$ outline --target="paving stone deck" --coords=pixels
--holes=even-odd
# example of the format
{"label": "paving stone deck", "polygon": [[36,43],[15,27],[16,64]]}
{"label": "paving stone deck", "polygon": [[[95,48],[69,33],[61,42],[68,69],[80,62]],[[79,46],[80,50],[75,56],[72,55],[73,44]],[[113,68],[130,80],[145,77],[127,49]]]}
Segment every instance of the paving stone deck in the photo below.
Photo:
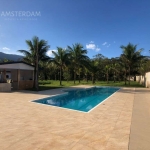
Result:
{"label": "paving stone deck", "polygon": [[[0,93],[0,150],[129,150],[150,150],[150,103],[150,90],[144,89],[124,88],[114,94],[110,97],[103,103],[97,107],[89,113],[84,113],[76,111],[49,106],[39,104],[30,102],[32,100],[46,97],[52,95],[63,93],[62,89],[58,89],[39,92],[31,92],[25,91],[6,93]],[[80,86],[77,88],[81,88],[85,86]]]}

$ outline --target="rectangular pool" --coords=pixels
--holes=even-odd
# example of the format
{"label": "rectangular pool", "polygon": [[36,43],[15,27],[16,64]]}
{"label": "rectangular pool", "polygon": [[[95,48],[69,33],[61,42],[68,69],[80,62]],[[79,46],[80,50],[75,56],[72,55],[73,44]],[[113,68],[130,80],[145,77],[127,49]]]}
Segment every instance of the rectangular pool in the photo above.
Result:
{"label": "rectangular pool", "polygon": [[107,98],[114,93],[119,90],[119,88],[109,87],[93,87],[91,88],[82,89],[70,90],[64,90],[65,93],[60,95],[49,97],[42,99],[32,101],[34,102],[49,105],[66,108],[75,110],[80,111],[87,112],[94,108],[97,105],[103,101]]}

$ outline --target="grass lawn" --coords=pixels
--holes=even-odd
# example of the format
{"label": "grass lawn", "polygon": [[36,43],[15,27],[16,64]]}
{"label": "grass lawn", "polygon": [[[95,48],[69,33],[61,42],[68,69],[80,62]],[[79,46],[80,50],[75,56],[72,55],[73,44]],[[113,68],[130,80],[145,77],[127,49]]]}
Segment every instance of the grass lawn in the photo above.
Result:
{"label": "grass lawn", "polygon": [[[88,85],[93,85],[92,82],[93,81],[89,81],[88,83],[85,81],[81,81],[80,84],[79,83],[77,80],[75,85],[73,81],[66,82],[68,81],[62,81],[62,86],[58,85],[60,84],[59,80],[55,81],[56,80],[49,80],[45,81],[45,80],[43,81],[39,81],[39,90],[45,90],[58,88],[67,87],[79,85]],[[127,87],[145,87],[143,86],[138,83],[134,81],[131,81],[129,86],[127,81],[127,85],[124,84],[124,81],[118,82],[118,81],[114,83],[113,81],[109,81],[108,85],[106,81],[96,81],[96,84],[95,82],[94,86],[112,86]]]}

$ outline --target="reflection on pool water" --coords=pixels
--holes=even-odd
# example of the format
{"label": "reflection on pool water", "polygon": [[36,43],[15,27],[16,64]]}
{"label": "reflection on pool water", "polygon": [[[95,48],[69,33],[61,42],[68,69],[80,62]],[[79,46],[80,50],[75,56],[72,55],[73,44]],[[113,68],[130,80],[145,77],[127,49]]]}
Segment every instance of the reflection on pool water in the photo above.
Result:
{"label": "reflection on pool water", "polygon": [[90,110],[103,101],[118,90],[119,90],[119,88],[109,87],[93,87],[91,88],[82,89],[70,90],[65,90],[63,91],[67,93],[65,93],[60,95],[49,97],[42,99],[32,101],[34,102],[41,103],[43,104],[56,106],[71,109],[86,112],[90,111]]}

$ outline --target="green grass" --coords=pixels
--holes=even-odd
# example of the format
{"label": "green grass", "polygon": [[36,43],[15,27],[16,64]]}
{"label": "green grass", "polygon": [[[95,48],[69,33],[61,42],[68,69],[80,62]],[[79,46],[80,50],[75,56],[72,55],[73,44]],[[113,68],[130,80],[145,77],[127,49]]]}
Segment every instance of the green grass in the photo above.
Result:
{"label": "green grass", "polygon": [[[43,81],[39,81],[39,89],[40,91],[43,90],[53,89],[67,87],[79,85],[89,85],[93,85],[92,83],[90,80],[88,83],[85,81],[81,81],[81,83],[79,84],[79,83],[77,80],[75,85],[73,81],[66,82],[68,81],[62,81],[62,86],[58,85],[61,83],[57,80],[58,81],[53,80],[49,80],[45,81],[45,80]],[[113,81],[109,81],[108,85],[106,81],[96,81],[96,84],[95,82],[94,86],[110,86],[125,87],[145,87],[143,86],[138,83],[134,81],[131,81],[129,86],[127,81],[127,85],[124,84],[124,81],[118,82],[118,81],[114,83]]]}
{"label": "green grass", "polygon": [[[46,84],[48,85],[39,85],[39,90],[38,91],[40,91],[53,89],[62,88],[61,86],[53,86]],[[28,89],[26,90],[37,91],[36,89],[34,88],[30,89]]]}

